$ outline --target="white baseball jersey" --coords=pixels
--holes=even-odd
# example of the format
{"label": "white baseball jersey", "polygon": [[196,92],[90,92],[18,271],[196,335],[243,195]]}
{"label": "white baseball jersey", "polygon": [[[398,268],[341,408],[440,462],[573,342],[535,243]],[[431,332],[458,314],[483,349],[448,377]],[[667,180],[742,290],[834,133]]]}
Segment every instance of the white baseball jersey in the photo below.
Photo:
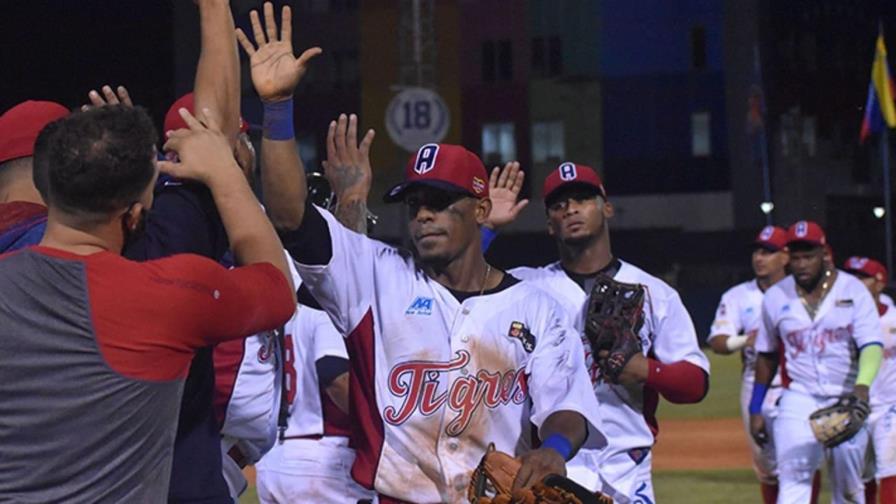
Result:
{"label": "white baseball jersey", "polygon": [[879,299],[880,303],[889,307],[896,307],[896,305],[891,297],[885,293],[881,293],[879,297]]}
{"label": "white baseball jersey", "polygon": [[880,317],[881,329],[881,337],[883,344],[883,359],[877,375],[870,389],[870,401],[872,408],[881,407],[886,404],[896,404],[896,307],[887,307],[885,312]]}
{"label": "white baseball jersey", "polygon": [[[738,335],[757,336],[761,322],[763,293],[755,279],[734,286],[726,291],[722,296],[710,329],[709,340],[721,335],[733,336]],[[755,369],[757,354],[754,347],[746,346],[742,351],[744,367],[743,372],[743,379],[751,388],[755,378]],[[772,386],[781,386],[780,374],[776,374],[773,381]]]}
{"label": "white baseball jersey", "polygon": [[280,385],[278,355],[278,348],[274,334],[270,332],[251,336],[243,340],[235,340],[219,344],[214,351],[214,360],[216,376],[215,405],[221,427],[221,444],[223,473],[232,497],[236,498],[246,489],[247,483],[239,465],[228,453],[235,447],[241,455],[244,463],[251,464],[259,460],[272,446],[275,438]]}
{"label": "white baseball jersey", "polygon": [[426,275],[406,252],[345,229],[329,212],[318,209],[326,222],[331,237],[332,257],[327,265],[299,265],[300,274],[313,295],[330,316],[339,332],[346,335],[351,367],[352,419],[361,435],[351,437],[358,454],[351,473],[356,481],[388,497],[419,503],[462,502],[473,471],[490,443],[506,453],[518,455],[529,450],[535,431],[551,413],[562,410],[578,411],[589,422],[589,443],[599,448],[607,442],[601,433],[598,408],[585,371],[582,346],[556,302],[540,290],[524,282],[460,302],[450,291]]}
{"label": "white baseball jersey", "polygon": [[[512,275],[534,283],[545,290],[567,308],[567,315],[585,343],[586,362],[592,377],[594,391],[600,404],[604,424],[603,431],[610,443],[602,456],[608,458],[621,454],[635,458],[654,444],[657,425],[655,415],[658,399],[656,391],[639,386],[626,386],[609,384],[599,379],[599,371],[593,359],[584,334],[584,326],[589,294],[567,275],[560,262],[539,268],[522,267],[511,270]],[[709,373],[709,361],[699,347],[694,325],[677,292],[663,281],[624,261],[620,261],[621,265],[613,279],[622,282],[645,285],[644,323],[639,333],[645,354],[665,363],[688,361]],[[615,480],[626,476],[602,473],[609,484],[626,493],[626,489]],[[570,467],[583,462],[584,456],[577,456],[569,463]],[[628,491],[629,498],[634,494]]]}
{"label": "white baseball jersey", "polygon": [[851,275],[838,271],[834,282],[819,308],[814,320],[810,318],[797,292],[794,277],[790,275],[770,288],[766,293],[763,302],[763,319],[756,342],[756,350],[760,352],[774,352],[783,343],[781,374],[784,386],[811,395],[832,397],[852,393],[858,369],[858,349],[869,344],[881,344],[881,332],[877,308],[868,290],[861,282]]}
{"label": "white baseball jersey", "polygon": [[286,394],[289,415],[284,436],[288,438],[308,437],[325,435],[348,436],[347,416],[337,408],[328,395],[320,387],[316,364],[319,359],[330,356],[348,359],[344,339],[336,330],[325,312],[300,305],[297,315],[286,324],[284,337]]}

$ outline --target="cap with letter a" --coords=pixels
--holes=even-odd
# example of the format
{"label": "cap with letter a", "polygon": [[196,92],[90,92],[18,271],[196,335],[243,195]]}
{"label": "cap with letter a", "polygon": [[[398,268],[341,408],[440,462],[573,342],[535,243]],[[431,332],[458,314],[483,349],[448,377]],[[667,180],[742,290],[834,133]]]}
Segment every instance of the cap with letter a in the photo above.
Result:
{"label": "cap with letter a", "polygon": [[860,276],[872,277],[879,281],[886,281],[888,276],[887,268],[881,263],[871,258],[854,256],[847,259],[844,265],[844,270],[850,273]]}
{"label": "cap with letter a", "polygon": [[807,221],[803,220],[795,223],[788,228],[787,237],[787,244],[804,243],[816,247],[824,247],[827,243],[825,234],[820,225],[812,221]]}
{"label": "cap with letter a", "polygon": [[410,158],[406,166],[404,181],[392,187],[382,198],[387,204],[401,201],[406,191],[414,185],[425,185],[448,191],[463,193],[475,198],[487,198],[489,194],[488,187],[488,177],[484,164],[476,154],[459,145],[430,143],[422,146]]}
{"label": "cap with letter a", "polygon": [[763,228],[756,237],[754,241],[754,247],[761,248],[774,252],[784,249],[787,245],[788,239],[788,232],[781,227],[769,225]]}
{"label": "cap with letter a", "polygon": [[601,178],[593,168],[585,165],[568,162],[563,162],[545,178],[543,189],[543,198],[547,206],[552,198],[560,189],[574,185],[585,186],[593,189],[605,199],[608,197]]}

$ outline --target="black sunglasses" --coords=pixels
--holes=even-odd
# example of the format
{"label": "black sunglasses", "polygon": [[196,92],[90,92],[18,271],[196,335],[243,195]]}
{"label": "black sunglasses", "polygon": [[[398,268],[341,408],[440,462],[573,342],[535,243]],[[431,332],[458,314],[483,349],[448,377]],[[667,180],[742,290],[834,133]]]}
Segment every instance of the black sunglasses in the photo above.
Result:
{"label": "black sunglasses", "polygon": [[410,215],[416,215],[420,208],[425,207],[434,211],[440,212],[456,202],[468,196],[458,192],[427,188],[411,193],[404,199],[404,203],[408,208]]}

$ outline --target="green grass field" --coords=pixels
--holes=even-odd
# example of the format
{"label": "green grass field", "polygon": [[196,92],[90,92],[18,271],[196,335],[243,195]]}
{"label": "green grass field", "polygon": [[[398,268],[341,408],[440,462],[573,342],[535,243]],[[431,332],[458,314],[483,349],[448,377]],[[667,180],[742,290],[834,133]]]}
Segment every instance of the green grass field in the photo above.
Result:
{"label": "green grass field", "polygon": [[[749,504],[760,503],[759,488],[751,468],[731,470],[710,470],[706,471],[676,470],[656,471],[653,475],[657,504]],[[696,405],[675,405],[662,401],[658,413],[661,424],[664,419],[688,419],[735,418],[739,416],[738,400],[740,387],[741,364],[738,356],[718,356],[708,351],[711,367],[710,391],[704,401]],[[254,504],[258,502],[255,490],[252,486],[240,500],[241,504]],[[824,490],[819,502],[830,502],[829,494]]]}

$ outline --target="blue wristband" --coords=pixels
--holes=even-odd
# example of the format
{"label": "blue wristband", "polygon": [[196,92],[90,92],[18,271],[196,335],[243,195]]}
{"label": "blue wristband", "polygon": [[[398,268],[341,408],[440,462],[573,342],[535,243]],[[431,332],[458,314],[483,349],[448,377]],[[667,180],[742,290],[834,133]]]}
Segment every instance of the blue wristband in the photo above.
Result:
{"label": "blue wristband", "polygon": [[293,115],[294,103],[292,97],[290,99],[278,102],[264,103],[263,130],[263,137],[271,140],[292,140],[295,136],[294,130]]}
{"label": "blue wristband", "polygon": [[767,385],[759,383],[754,383],[749,409],[749,414],[761,414],[762,410],[762,406],[768,389]]}
{"label": "blue wristband", "polygon": [[481,250],[484,254],[488,250],[492,241],[496,238],[498,233],[494,230],[485,226],[481,226]]}
{"label": "blue wristband", "polygon": [[558,452],[565,461],[568,461],[572,452],[572,446],[569,440],[560,434],[552,434],[545,439],[541,446],[553,449]]}

